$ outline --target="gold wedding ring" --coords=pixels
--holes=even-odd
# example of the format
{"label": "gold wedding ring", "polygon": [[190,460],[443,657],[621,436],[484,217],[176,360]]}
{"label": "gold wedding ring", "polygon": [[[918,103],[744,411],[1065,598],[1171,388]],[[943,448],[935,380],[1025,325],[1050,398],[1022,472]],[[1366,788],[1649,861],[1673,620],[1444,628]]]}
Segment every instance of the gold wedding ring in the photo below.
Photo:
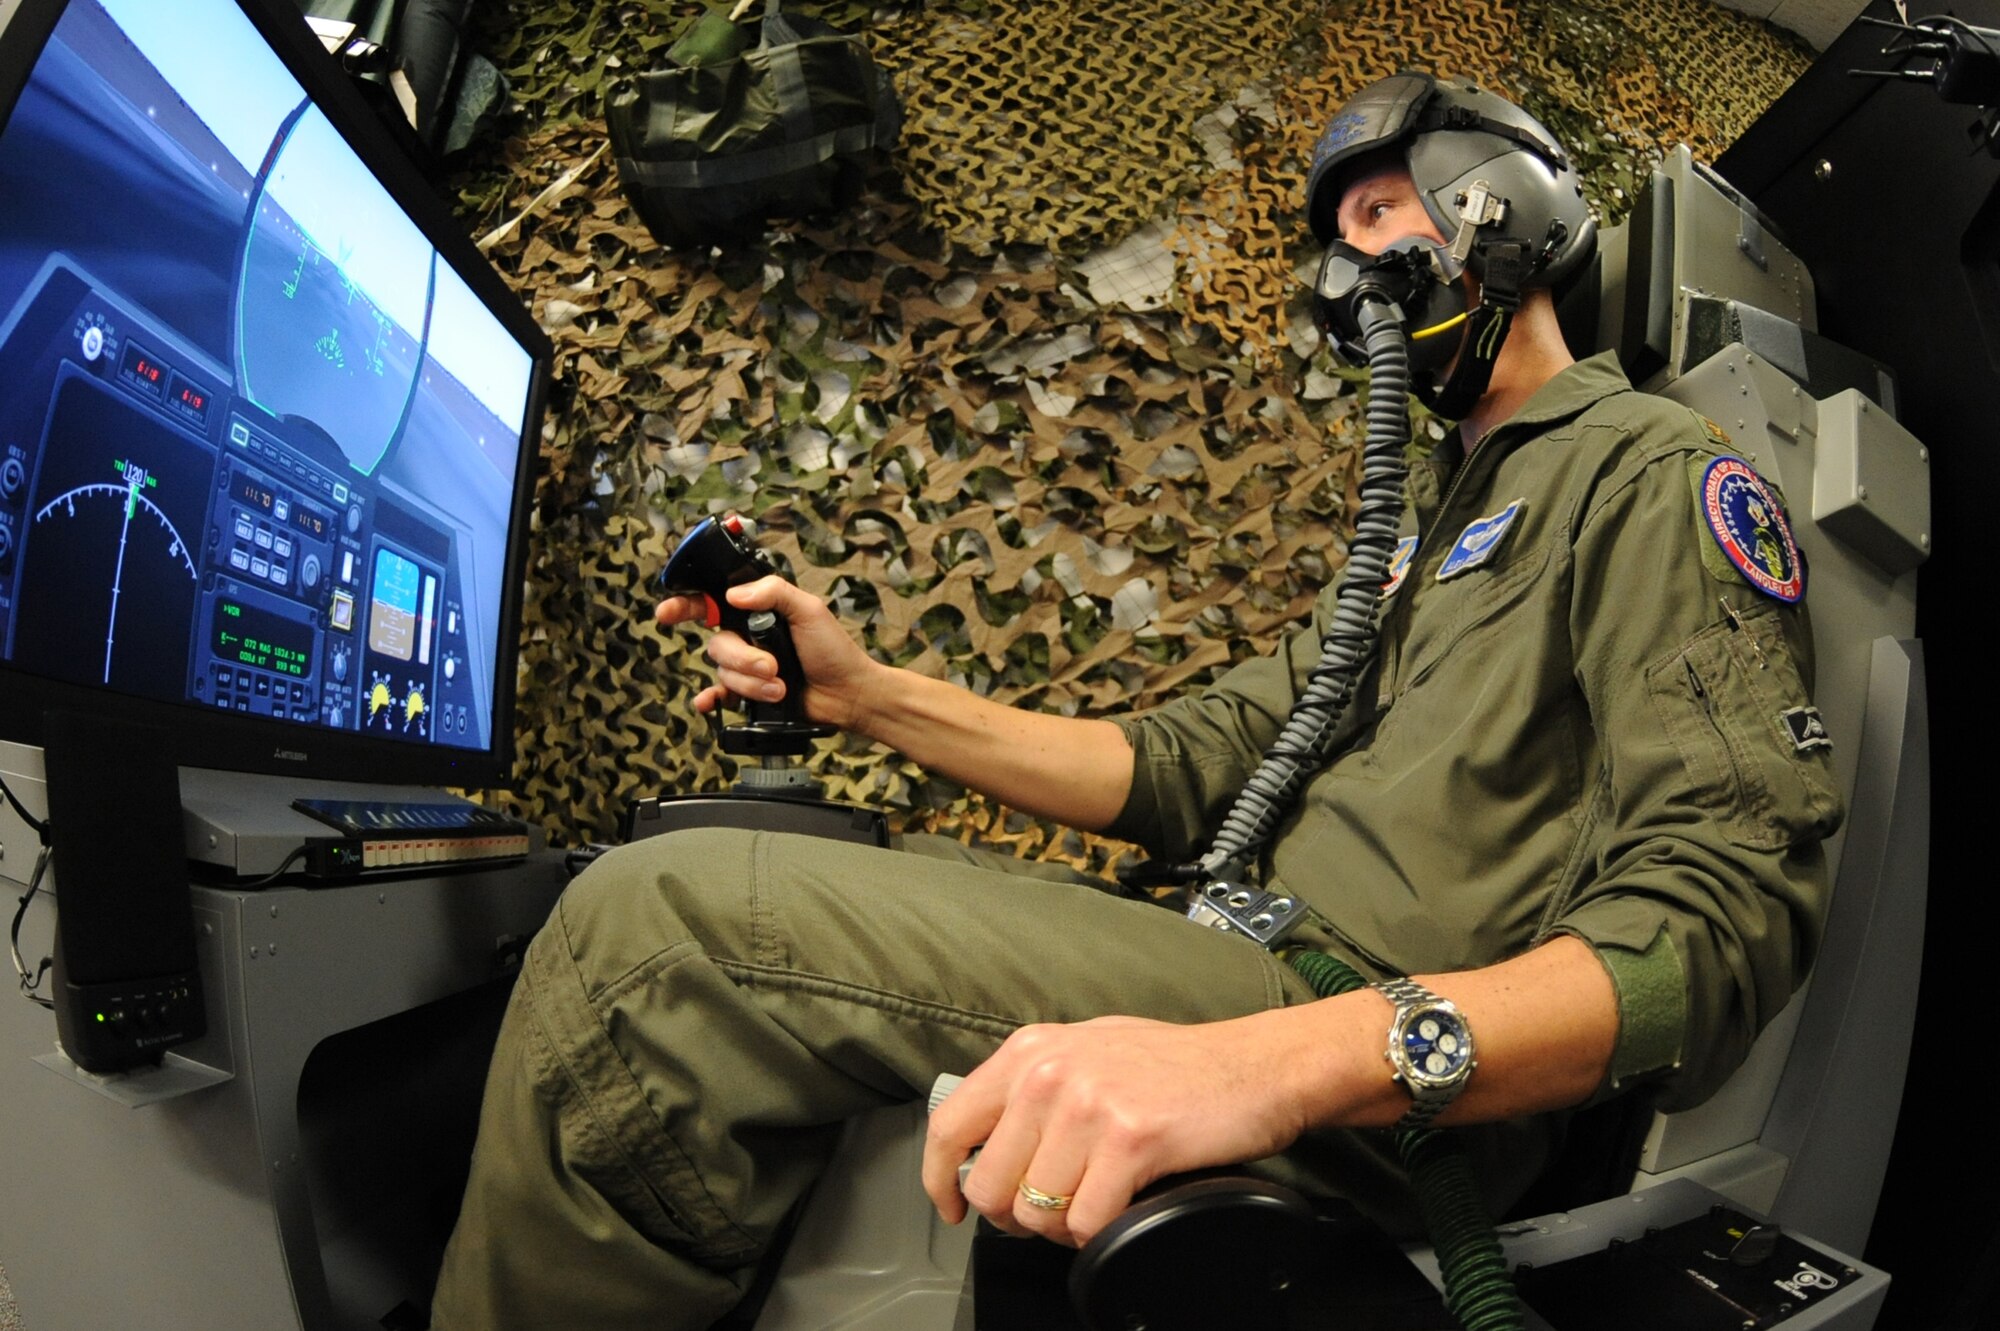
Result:
{"label": "gold wedding ring", "polygon": [[1042,1192],[1023,1181],[1019,1186],[1019,1192],[1029,1205],[1047,1211],[1058,1211],[1066,1209],[1072,1204],[1073,1196],[1061,1195]]}

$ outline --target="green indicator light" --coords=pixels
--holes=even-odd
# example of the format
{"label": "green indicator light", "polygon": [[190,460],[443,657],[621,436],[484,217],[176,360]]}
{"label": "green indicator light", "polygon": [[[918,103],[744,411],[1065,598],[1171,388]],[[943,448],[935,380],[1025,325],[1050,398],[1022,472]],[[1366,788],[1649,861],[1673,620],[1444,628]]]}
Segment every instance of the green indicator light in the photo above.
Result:
{"label": "green indicator light", "polygon": [[100,1012],[96,1014],[96,1019],[99,1023],[103,1023],[106,1019],[104,1013]]}

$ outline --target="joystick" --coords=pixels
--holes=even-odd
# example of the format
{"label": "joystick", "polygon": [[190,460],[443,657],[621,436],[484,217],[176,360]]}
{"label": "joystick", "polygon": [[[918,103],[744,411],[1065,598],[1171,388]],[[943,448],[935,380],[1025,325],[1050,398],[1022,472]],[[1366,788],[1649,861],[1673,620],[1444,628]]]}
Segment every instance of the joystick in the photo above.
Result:
{"label": "joystick", "polygon": [[708,627],[728,628],[776,658],[785,696],[775,704],[744,699],[747,722],[720,725],[720,743],[725,752],[758,758],[757,765],[744,764],[734,791],[711,794],[680,794],[641,798],[626,809],[622,830],[626,841],[702,826],[722,826],[798,833],[879,846],[889,845],[888,825],[882,811],[826,801],[823,787],[797,759],[810,751],[812,740],[833,734],[832,728],[810,722],[804,711],[805,677],[783,617],[770,611],[743,611],[727,602],[729,588],[781,571],[752,541],[746,521],[734,513],[701,521],[680,543],[652,585],[659,594],[701,598]]}
{"label": "joystick", "polygon": [[705,518],[683,539],[654,583],[658,593],[702,599],[707,626],[730,629],[776,658],[785,696],[775,703],[744,699],[747,722],[722,726],[721,741],[725,753],[760,757],[810,753],[812,740],[832,735],[832,728],[810,722],[804,712],[805,677],[783,617],[773,613],[741,610],[727,602],[727,589],[780,571],[772,560],[751,541],[744,520],[733,512],[720,518]]}

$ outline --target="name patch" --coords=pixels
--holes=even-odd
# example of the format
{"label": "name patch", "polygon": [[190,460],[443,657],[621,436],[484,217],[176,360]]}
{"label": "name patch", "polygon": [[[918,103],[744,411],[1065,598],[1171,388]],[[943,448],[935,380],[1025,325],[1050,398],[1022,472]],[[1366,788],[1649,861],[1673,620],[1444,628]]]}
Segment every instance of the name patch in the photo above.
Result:
{"label": "name patch", "polygon": [[1798,707],[1784,711],[1781,715],[1798,753],[1815,749],[1832,747],[1832,743],[1817,707]]}
{"label": "name patch", "polygon": [[1518,498],[1497,513],[1476,519],[1463,530],[1440,565],[1436,577],[1440,582],[1484,566],[1491,561],[1515,520],[1523,510],[1526,499]]}
{"label": "name patch", "polygon": [[1402,584],[1408,573],[1418,546],[1418,536],[1409,536],[1401,539],[1393,552],[1388,568],[1388,576],[1382,586],[1379,598],[1385,600],[1395,594]]}
{"label": "name patch", "polygon": [[1806,583],[1797,545],[1775,497],[1761,477],[1742,459],[1724,456],[1709,464],[1701,483],[1702,512],[1709,531],[1731,565],[1755,588],[1782,602],[1795,603],[1803,598]]}

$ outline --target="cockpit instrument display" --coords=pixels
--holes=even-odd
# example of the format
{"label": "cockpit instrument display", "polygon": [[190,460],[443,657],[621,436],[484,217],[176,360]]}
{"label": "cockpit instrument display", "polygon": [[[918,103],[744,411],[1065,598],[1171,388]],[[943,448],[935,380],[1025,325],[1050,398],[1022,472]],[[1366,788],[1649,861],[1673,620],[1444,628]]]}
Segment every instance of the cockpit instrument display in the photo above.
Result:
{"label": "cockpit instrument display", "polygon": [[0,131],[0,671],[229,719],[224,729],[286,727],[276,747],[290,756],[311,751],[311,735],[342,736],[351,762],[371,775],[408,775],[395,757],[418,747],[470,760],[506,752],[526,479],[547,346],[461,236],[445,234],[384,165],[381,149],[298,51],[281,54],[261,0],[68,0],[31,65]]}

